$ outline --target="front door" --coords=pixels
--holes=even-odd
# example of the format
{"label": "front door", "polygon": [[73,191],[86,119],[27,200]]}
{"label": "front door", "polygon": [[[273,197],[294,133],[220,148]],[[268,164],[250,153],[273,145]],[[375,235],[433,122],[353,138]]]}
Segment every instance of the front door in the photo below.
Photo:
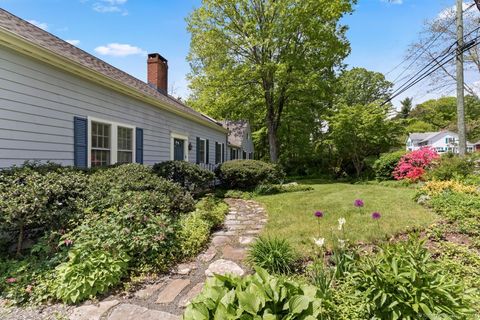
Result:
{"label": "front door", "polygon": [[175,138],[174,141],[174,160],[183,161],[185,158],[185,140]]}

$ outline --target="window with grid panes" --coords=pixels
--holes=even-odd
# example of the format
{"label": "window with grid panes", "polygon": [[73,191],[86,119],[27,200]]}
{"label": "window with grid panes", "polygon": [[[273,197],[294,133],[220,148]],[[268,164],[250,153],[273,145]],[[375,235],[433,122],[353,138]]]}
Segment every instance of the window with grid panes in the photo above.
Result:
{"label": "window with grid panes", "polygon": [[111,125],[103,123],[91,121],[91,166],[93,167],[110,165],[111,151]]}
{"label": "window with grid panes", "polygon": [[117,162],[122,164],[127,163],[133,163],[133,129],[124,127],[118,126],[117,133]]}

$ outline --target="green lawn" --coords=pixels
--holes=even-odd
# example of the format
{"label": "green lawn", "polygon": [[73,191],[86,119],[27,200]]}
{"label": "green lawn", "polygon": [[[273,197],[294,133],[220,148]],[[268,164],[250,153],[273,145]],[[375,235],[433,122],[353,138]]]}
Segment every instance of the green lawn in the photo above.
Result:
{"label": "green lawn", "polygon": [[[393,234],[414,226],[426,226],[432,223],[437,218],[434,214],[414,202],[413,197],[416,190],[399,187],[388,187],[376,185],[357,185],[337,183],[317,184],[313,181],[305,182],[314,188],[314,191],[286,193],[269,196],[260,196],[255,199],[264,204],[268,212],[269,219],[264,234],[288,239],[299,251],[307,255],[313,249],[313,237],[325,237],[327,246],[331,244],[331,239],[336,235],[343,237],[338,230],[338,219],[343,216],[346,220],[344,237],[351,242],[361,241],[366,242],[385,237],[386,234]],[[353,204],[355,199],[362,199],[366,205],[362,208],[355,208]],[[377,221],[372,219],[371,214],[375,211],[381,212],[381,218]],[[324,217],[319,219],[314,216],[314,212],[318,210],[324,212]]]}

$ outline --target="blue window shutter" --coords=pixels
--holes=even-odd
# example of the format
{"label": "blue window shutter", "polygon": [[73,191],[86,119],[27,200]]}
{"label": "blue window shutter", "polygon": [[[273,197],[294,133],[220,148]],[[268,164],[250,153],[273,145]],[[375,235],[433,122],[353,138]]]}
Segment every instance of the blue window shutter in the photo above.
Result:
{"label": "blue window shutter", "polygon": [[200,164],[200,139],[198,136],[196,139],[196,163],[199,164]]}
{"label": "blue window shutter", "polygon": [[143,129],[139,128],[136,128],[136,163],[144,164],[143,163]]}
{"label": "blue window shutter", "polygon": [[88,156],[88,122],[86,118],[74,117],[74,166],[81,168],[87,168],[88,164],[87,158]]}
{"label": "blue window shutter", "polygon": [[210,140],[206,139],[206,148],[205,146],[206,150],[205,152],[206,154],[206,164],[210,163],[209,162],[209,141]]}

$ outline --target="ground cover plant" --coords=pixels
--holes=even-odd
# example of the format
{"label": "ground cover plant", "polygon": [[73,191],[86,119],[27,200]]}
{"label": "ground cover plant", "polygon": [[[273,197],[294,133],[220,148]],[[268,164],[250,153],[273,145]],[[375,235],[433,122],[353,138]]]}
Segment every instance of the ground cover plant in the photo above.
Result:
{"label": "ground cover plant", "polygon": [[[210,231],[221,224],[228,209],[226,204],[212,197],[205,198],[196,203],[188,191],[179,185],[156,175],[149,167],[137,164],[130,164],[85,172],[55,166],[18,168],[0,174],[0,202],[2,227],[3,243],[0,261],[0,297],[12,303],[52,301],[60,300],[69,303],[76,303],[107,291],[133,276],[146,272],[164,272],[173,264],[198,253],[208,241]],[[23,238],[28,238],[29,247],[20,245]]]}

